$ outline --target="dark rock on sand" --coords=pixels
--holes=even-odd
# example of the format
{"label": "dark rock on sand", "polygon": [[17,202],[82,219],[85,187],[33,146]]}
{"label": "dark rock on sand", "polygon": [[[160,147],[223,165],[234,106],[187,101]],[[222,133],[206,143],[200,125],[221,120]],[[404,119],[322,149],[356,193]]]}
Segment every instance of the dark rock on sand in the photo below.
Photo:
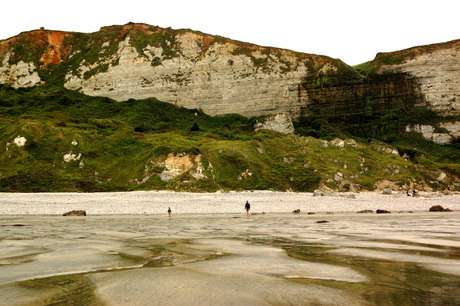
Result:
{"label": "dark rock on sand", "polygon": [[300,209],[297,209],[292,212],[295,214],[299,214],[300,213]]}
{"label": "dark rock on sand", "polygon": [[324,220],[320,220],[320,221],[315,222],[317,223],[327,223],[330,221]]}
{"label": "dark rock on sand", "polygon": [[383,213],[392,213],[390,211],[379,209],[377,209],[376,213],[380,214]]}
{"label": "dark rock on sand", "polygon": [[362,211],[358,211],[357,213],[373,213],[373,210],[360,210]]}
{"label": "dark rock on sand", "polygon": [[444,208],[440,205],[436,205],[432,206],[429,210],[431,212],[452,212],[452,210],[448,208]]}
{"label": "dark rock on sand", "polygon": [[73,210],[75,211],[70,211],[63,214],[63,216],[86,216],[86,211],[82,210]]}

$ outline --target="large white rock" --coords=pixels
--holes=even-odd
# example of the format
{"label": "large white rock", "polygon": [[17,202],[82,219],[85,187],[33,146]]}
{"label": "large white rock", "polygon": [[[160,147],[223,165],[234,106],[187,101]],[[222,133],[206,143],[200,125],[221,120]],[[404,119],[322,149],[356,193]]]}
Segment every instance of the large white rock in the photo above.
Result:
{"label": "large white rock", "polygon": [[20,61],[16,64],[9,65],[10,53],[7,53],[4,57],[0,66],[0,84],[10,84],[14,88],[27,87],[31,87],[42,82],[39,76],[34,63],[28,63]]}
{"label": "large white rock", "polygon": [[[435,133],[435,129],[433,126],[429,125],[421,125],[415,124],[417,125],[407,125],[405,131],[408,132],[415,132],[421,134],[425,139],[430,140],[438,144],[446,144],[451,143],[452,139],[452,136],[447,133]],[[456,126],[454,125],[452,126],[448,125],[447,126],[451,127],[451,128]]]}
{"label": "large white rock", "polygon": [[255,130],[266,129],[275,131],[280,133],[287,134],[293,134],[294,132],[294,127],[292,121],[292,120],[288,115],[284,114],[277,114],[275,115],[266,117],[264,122],[260,122],[256,123],[255,128]]}
{"label": "large white rock", "polygon": [[13,140],[13,141],[16,146],[21,147],[25,146],[25,144],[27,140],[26,138],[19,135]]}

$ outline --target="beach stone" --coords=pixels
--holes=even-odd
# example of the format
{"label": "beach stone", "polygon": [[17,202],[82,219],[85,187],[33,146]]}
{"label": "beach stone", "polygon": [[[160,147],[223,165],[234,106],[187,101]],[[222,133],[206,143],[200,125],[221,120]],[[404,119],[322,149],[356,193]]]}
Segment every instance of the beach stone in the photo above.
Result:
{"label": "beach stone", "polygon": [[295,214],[299,214],[300,213],[300,209],[297,209],[292,212]]}
{"label": "beach stone", "polygon": [[431,207],[430,207],[429,211],[431,212],[442,211],[445,209],[440,205],[435,205]]}
{"label": "beach stone", "polygon": [[383,190],[383,194],[387,195],[391,195],[392,194],[392,190],[390,188],[386,188]]}
{"label": "beach stone", "polygon": [[380,214],[381,213],[392,213],[390,211],[379,209],[377,209],[376,213]]}
{"label": "beach stone", "polygon": [[316,189],[313,193],[313,196],[324,196],[324,193],[321,191],[317,189],[317,191]]}
{"label": "beach stone", "polygon": [[86,211],[82,210],[72,210],[74,211],[70,211],[63,214],[63,216],[86,216]]}
{"label": "beach stone", "polygon": [[317,223],[327,223],[330,221],[324,220],[320,220],[320,221],[315,222]]}
{"label": "beach stone", "polygon": [[431,207],[430,207],[429,211],[432,212],[436,212],[441,211],[439,212],[446,211],[446,209],[445,209],[440,205],[435,205]]}
{"label": "beach stone", "polygon": [[312,212],[308,212],[308,215],[314,215],[316,213]]}
{"label": "beach stone", "polygon": [[358,211],[357,213],[373,213],[373,210],[360,210],[362,211]]}

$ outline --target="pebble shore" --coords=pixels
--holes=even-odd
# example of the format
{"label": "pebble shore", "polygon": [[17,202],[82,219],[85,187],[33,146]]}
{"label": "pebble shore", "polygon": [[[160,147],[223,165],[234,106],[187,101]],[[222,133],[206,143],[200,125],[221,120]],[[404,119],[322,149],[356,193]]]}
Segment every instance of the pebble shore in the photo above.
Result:
{"label": "pebble shore", "polygon": [[357,212],[363,210],[374,210],[381,209],[393,212],[426,211],[433,205],[440,205],[455,211],[460,210],[460,194],[444,195],[432,193],[420,193],[417,197],[412,197],[399,193],[388,195],[373,192],[351,193],[337,193],[321,196],[315,196],[311,193],[277,192],[271,191],[254,191],[219,193],[193,193],[162,191],[136,191],[134,192],[77,193],[0,193],[0,215],[61,215],[66,212],[74,210],[85,210],[88,215],[151,215],[166,214],[169,206],[174,214],[239,214],[244,213],[244,205],[247,199],[251,205],[251,213],[290,213],[295,210],[299,209],[301,213],[312,212],[316,213],[339,212]]}

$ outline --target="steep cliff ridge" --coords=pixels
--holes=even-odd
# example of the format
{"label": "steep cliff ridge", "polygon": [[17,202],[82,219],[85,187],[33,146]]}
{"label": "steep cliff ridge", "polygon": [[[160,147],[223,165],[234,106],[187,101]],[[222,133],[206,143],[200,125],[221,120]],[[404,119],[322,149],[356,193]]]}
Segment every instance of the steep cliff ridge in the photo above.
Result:
{"label": "steep cliff ridge", "polygon": [[342,71],[354,73],[353,69],[342,62],[328,57],[294,52],[288,50],[266,47],[240,42],[217,36],[213,36],[190,30],[165,29],[144,24],[130,24],[122,26],[103,27],[100,31],[88,34],[76,33],[66,33],[42,30],[29,32],[1,42],[1,52],[0,83],[10,83],[16,88],[36,85],[49,80],[48,63],[61,64],[59,69],[53,68],[53,78],[59,72],[61,78],[59,82],[67,88],[80,91],[90,96],[105,96],[119,101],[155,97],[160,100],[189,108],[199,108],[212,115],[238,113],[247,116],[281,113],[297,115],[301,106],[309,101],[299,91],[300,84],[305,77],[319,73]]}
{"label": "steep cliff ridge", "polygon": [[[75,71],[69,71],[65,80],[65,87],[73,90],[80,89],[84,94],[104,96],[120,101],[132,98],[138,99],[151,97],[180,106],[191,108],[198,108],[212,115],[235,113],[250,116],[284,112],[295,115],[304,102],[298,94],[297,90],[303,78],[327,67],[328,70],[353,69],[340,62],[326,57],[297,53],[287,50],[257,46],[187,30],[176,30],[128,25],[124,27],[116,50],[110,56],[92,64],[83,60]],[[102,45],[108,48],[111,42],[106,40]]]}
{"label": "steep cliff ridge", "polygon": [[356,70],[337,59],[276,48],[264,47],[186,29],[177,30],[136,23],[104,27],[93,33],[74,33],[44,30],[30,31],[0,42],[0,84],[8,84],[15,88],[28,87],[50,82],[92,96],[103,96],[119,101],[154,97],[160,100],[188,108],[198,108],[211,115],[237,113],[248,117],[281,113],[285,113],[295,118],[302,114],[311,114],[333,118],[353,117],[372,114],[385,114],[395,109],[417,106],[427,107],[443,116],[458,116],[460,111],[460,46],[460,40],[437,44],[416,47],[401,51],[378,54],[373,61],[357,66]]}

